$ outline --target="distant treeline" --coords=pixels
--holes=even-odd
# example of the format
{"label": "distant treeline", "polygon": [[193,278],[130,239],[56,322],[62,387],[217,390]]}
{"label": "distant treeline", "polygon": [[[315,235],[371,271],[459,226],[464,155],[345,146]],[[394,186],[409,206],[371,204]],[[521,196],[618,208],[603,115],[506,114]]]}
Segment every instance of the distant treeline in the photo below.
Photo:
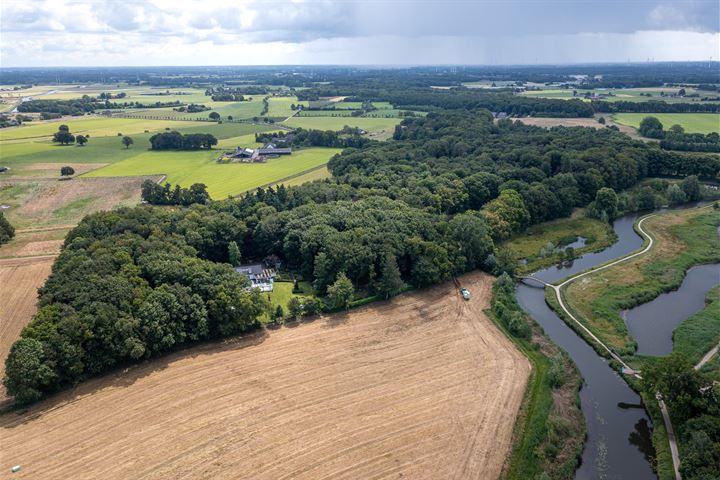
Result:
{"label": "distant treeline", "polygon": [[19,112],[32,113],[47,113],[61,115],[81,115],[94,112],[98,110],[105,110],[139,108],[153,108],[176,107],[182,104],[178,101],[166,102],[156,102],[149,104],[145,104],[138,102],[125,102],[121,103],[98,99],[87,96],[81,98],[68,100],[33,100],[21,103],[17,108]]}
{"label": "distant treeline", "polygon": [[630,101],[619,101],[615,102],[599,101],[591,101],[592,109],[599,113],[716,113],[720,112],[720,103],[668,103],[663,101],[652,100],[648,101],[640,101],[636,102]]}
{"label": "distant treeline", "polygon": [[292,132],[258,133],[255,134],[256,142],[265,143],[274,143],[280,146],[313,147],[354,148],[359,148],[371,142],[371,140],[361,135],[361,130],[353,127],[345,126],[341,131],[333,131],[309,130],[298,128]]}
{"label": "distant treeline", "polygon": [[578,99],[566,100],[524,97],[505,93],[486,92],[478,89],[455,88],[447,90],[415,89],[380,89],[341,87],[333,85],[325,85],[317,88],[297,92],[299,100],[314,100],[322,96],[336,96],[343,95],[350,96],[347,101],[382,101],[389,102],[396,108],[411,110],[432,111],[443,109],[464,109],[468,110],[484,108],[494,112],[505,112],[510,115],[525,116],[569,117],[591,117],[595,112],[588,103]]}
{"label": "distant treeline", "polygon": [[176,131],[157,133],[150,137],[151,149],[154,150],[196,150],[205,148],[210,149],[219,142],[213,134],[182,134]]}

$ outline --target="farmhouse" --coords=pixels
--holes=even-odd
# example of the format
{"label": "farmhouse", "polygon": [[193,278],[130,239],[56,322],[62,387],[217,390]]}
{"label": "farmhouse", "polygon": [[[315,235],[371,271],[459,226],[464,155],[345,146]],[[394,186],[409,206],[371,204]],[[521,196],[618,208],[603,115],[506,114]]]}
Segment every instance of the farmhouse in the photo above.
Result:
{"label": "farmhouse", "polygon": [[263,163],[269,158],[276,158],[282,155],[292,155],[292,148],[278,148],[274,143],[269,143],[260,148],[254,149],[242,147],[237,147],[235,151],[224,152],[217,161],[238,161],[244,163]]}
{"label": "farmhouse", "polygon": [[264,292],[273,292],[273,285],[275,274],[275,269],[269,268],[262,264],[249,264],[247,265],[243,265],[235,268],[235,271],[246,276],[250,280],[251,284],[250,288],[257,288]]}

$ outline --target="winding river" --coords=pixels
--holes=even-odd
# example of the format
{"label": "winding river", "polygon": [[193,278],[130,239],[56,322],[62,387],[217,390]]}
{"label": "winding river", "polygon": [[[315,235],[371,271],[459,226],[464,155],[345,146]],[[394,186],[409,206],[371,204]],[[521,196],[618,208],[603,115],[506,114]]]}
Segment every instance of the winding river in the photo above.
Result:
{"label": "winding river", "polygon": [[[549,337],[572,357],[585,381],[580,393],[581,406],[587,423],[587,438],[582,457],[582,463],[576,473],[576,479],[627,479],[640,480],[657,478],[651,467],[650,460],[654,454],[651,439],[652,425],[638,394],[633,391],[618,374],[609,367],[608,361],[600,356],[547,306],[543,289],[519,283],[516,292],[519,305],[542,326]],[[613,227],[619,239],[615,244],[600,252],[587,254],[574,261],[572,266],[564,268],[552,267],[536,272],[533,276],[550,283],[627,254],[642,247],[642,240],[632,228],[638,215],[631,215],[615,220]]]}

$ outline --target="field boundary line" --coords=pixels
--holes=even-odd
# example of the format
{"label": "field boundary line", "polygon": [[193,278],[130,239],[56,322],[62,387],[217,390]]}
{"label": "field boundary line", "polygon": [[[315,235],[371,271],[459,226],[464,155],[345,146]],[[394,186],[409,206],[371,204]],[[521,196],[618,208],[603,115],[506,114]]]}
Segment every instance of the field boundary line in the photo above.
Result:
{"label": "field boundary line", "polygon": [[269,187],[275,185],[281,184],[281,183],[324,168],[327,168],[327,163],[302,171],[286,177],[255,187],[251,188],[233,196],[233,198],[238,198],[244,194],[251,191],[255,190],[259,188],[264,188]]}

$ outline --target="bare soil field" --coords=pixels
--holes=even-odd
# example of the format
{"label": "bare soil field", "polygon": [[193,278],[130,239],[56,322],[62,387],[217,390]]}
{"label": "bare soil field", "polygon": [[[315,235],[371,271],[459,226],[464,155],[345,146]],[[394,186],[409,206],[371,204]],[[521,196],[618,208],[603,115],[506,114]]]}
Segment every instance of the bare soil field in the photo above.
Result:
{"label": "bare soil field", "polygon": [[140,186],[145,179],[150,178],[156,180],[160,177],[130,177],[86,178],[82,177],[65,181],[51,180],[9,180],[0,182],[0,203],[10,204],[11,208],[5,210],[6,217],[17,229],[63,224],[76,224],[86,215],[100,210],[108,210],[119,205],[136,205],[140,200]]}
{"label": "bare soil field", "polygon": [[[0,303],[0,378],[4,377],[5,360],[10,350],[12,343],[18,338],[23,327],[29,322],[36,311],[37,289],[43,284],[50,273],[54,257],[53,258],[0,260],[0,281],[2,296]],[[0,385],[0,402],[6,399],[4,386]]]}
{"label": "bare soil field", "polygon": [[492,277],[477,272],[460,279],[473,295],[471,301],[463,301],[452,283],[399,296],[392,301],[223,342],[197,347],[87,382],[24,411],[8,413],[0,417],[1,471],[8,471],[12,465],[23,465],[19,478],[128,479],[369,479],[392,478],[429,479],[498,478],[510,447],[512,432],[530,370],[529,362],[482,312],[489,304]]}
{"label": "bare soil field", "polygon": [[[530,117],[526,118],[519,118],[518,120],[528,125],[532,125],[547,128],[558,126],[575,127],[586,127],[600,129],[606,126],[599,123],[596,118],[551,118]],[[633,138],[640,139],[635,128],[613,122],[609,114],[605,116],[607,124],[617,126],[621,132],[625,133]]]}

